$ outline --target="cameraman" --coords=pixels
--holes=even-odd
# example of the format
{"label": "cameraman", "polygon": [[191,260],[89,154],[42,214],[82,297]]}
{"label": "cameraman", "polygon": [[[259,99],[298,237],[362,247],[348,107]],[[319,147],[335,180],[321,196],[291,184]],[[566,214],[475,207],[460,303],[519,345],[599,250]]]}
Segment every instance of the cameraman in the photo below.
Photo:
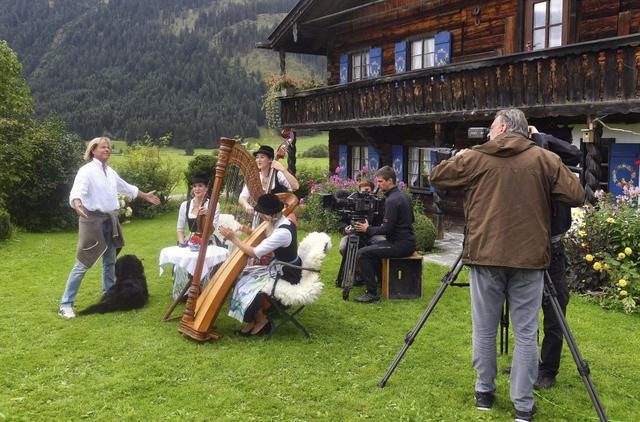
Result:
{"label": "cameraman", "polygon": [[386,235],[386,240],[360,249],[357,254],[362,270],[362,276],[367,285],[367,291],[362,295],[353,299],[357,302],[364,303],[372,303],[380,300],[377,290],[376,275],[380,278],[381,258],[405,257],[410,255],[415,251],[416,243],[413,227],[414,217],[410,198],[399,190],[396,185],[396,174],[392,167],[384,166],[375,173],[378,187],[384,192],[386,197],[384,218],[382,226],[369,226],[368,221],[355,224],[355,231],[371,236],[380,235]]}
{"label": "cameraman", "polygon": [[[341,239],[339,246],[339,251],[343,258],[338,272],[336,284],[339,288],[342,284],[342,275],[345,263],[345,254],[347,250],[349,235],[353,233],[352,216],[349,214],[344,214],[338,224],[338,230],[343,236]],[[370,236],[365,233],[359,233],[359,240],[358,249],[366,246],[372,244],[385,240],[383,235]],[[360,181],[358,188],[358,193],[372,195],[374,184],[370,180],[364,179]],[[354,281],[354,285],[362,284],[361,277],[357,277]]]}
{"label": "cameraman", "polygon": [[475,386],[476,409],[487,410],[492,407],[495,399],[497,367],[496,356],[496,334],[506,295],[509,300],[515,343],[510,381],[510,396],[515,408],[516,420],[531,421],[535,412],[533,389],[538,370],[537,353],[538,313],[542,299],[544,270],[549,267],[550,258],[549,254],[551,209],[549,205],[553,199],[577,206],[583,204],[584,192],[577,177],[565,166],[557,155],[537,146],[528,137],[528,125],[523,112],[514,108],[498,111],[491,126],[487,142],[462,151],[452,158],[437,165],[431,173],[431,182],[439,189],[465,189],[465,234],[462,262],[470,266],[472,321],[473,365],[477,374]]}
{"label": "cameraman", "polygon": [[[571,225],[571,208],[562,202],[554,201],[552,205],[551,228],[551,262],[547,271],[555,287],[558,301],[564,315],[570,298],[565,276],[566,270],[566,263],[565,250],[562,241],[562,237]],[[540,361],[538,367],[538,376],[533,388],[540,389],[551,388],[556,382],[555,378],[558,372],[563,341],[563,335],[560,324],[548,299],[543,298],[542,306],[544,318],[543,323],[544,337],[540,353]],[[529,132],[533,141],[538,145],[558,155],[566,166],[576,166],[580,161],[581,155],[579,149],[570,143],[550,135],[538,132],[535,126],[529,126]]]}

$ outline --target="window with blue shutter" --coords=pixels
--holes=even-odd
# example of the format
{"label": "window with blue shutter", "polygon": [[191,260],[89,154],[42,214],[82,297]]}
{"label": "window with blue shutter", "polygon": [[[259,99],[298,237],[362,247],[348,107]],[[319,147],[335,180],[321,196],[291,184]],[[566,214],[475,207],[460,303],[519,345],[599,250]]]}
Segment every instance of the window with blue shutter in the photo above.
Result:
{"label": "window with blue shutter", "polygon": [[407,41],[403,41],[395,44],[395,72],[398,73],[405,72],[407,69],[406,62],[407,54],[406,50],[407,46]]}
{"label": "window with blue shutter", "polygon": [[347,176],[348,153],[347,145],[339,145],[338,152],[338,166],[340,169],[338,175],[342,178],[346,178]]}
{"label": "window with blue shutter", "polygon": [[349,67],[349,58],[347,54],[344,54],[340,56],[340,84],[348,83],[349,79],[349,71],[348,73]]}
{"label": "window with blue shutter", "polygon": [[370,78],[376,78],[382,75],[381,65],[382,66],[382,48],[372,48],[369,52],[369,70],[368,74]]}
{"label": "window with blue shutter", "polygon": [[609,191],[614,198],[619,195],[623,195],[623,188],[626,183],[632,187],[638,186],[638,176],[636,164],[640,157],[640,145],[636,144],[611,144],[611,157],[609,165],[610,170],[609,187]]}
{"label": "window with blue shutter", "polygon": [[392,166],[395,171],[397,175],[397,182],[404,181],[404,149],[402,145],[392,145]]}
{"label": "window with blue shutter", "polygon": [[451,55],[451,32],[441,32],[435,34],[435,56],[436,66],[444,66],[450,63]]}
{"label": "window with blue shutter", "polygon": [[367,166],[369,170],[373,170],[374,171],[378,169],[379,167],[379,155],[375,147],[369,146],[368,149],[368,161]]}

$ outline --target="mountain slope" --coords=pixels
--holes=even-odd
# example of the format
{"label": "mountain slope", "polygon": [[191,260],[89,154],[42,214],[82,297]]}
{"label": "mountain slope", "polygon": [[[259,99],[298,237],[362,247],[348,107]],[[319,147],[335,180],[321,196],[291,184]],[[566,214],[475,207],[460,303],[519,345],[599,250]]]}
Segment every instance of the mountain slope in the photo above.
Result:
{"label": "mountain slope", "polygon": [[[296,0],[176,0],[84,0],[0,0],[0,34],[18,54],[25,68],[25,75],[32,89],[38,114],[59,113],[71,128],[85,138],[104,134],[127,139],[141,138],[145,131],[156,137],[170,132],[174,134],[174,145],[182,145],[189,139],[195,146],[209,146],[220,136],[254,136],[264,119],[261,107],[261,97],[265,90],[264,80],[278,71],[278,56],[272,52],[257,52],[253,47],[256,41],[263,40]],[[323,60],[288,57],[289,68],[300,69],[301,76],[322,79]]]}

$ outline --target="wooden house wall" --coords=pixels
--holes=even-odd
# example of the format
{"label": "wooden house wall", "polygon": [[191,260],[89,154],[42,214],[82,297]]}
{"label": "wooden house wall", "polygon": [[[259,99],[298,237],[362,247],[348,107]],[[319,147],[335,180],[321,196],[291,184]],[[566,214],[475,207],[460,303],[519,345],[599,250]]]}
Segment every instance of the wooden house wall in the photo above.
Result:
{"label": "wooden house wall", "polygon": [[[450,31],[452,36],[451,59],[453,63],[486,58],[523,50],[521,45],[517,45],[524,35],[522,26],[525,0],[491,0],[481,3],[467,1],[431,2],[435,7],[415,7],[415,0],[395,0],[372,6],[358,12],[362,17],[372,16],[344,27],[349,29],[337,31],[327,57],[328,85],[339,84],[339,58],[341,54],[378,47],[382,47],[382,75],[395,74],[394,63],[395,43],[423,34],[427,36],[442,31]],[[640,0],[570,0],[570,14],[576,25],[569,23],[570,28],[575,28],[575,33],[569,34],[569,43],[582,42],[640,32]],[[481,9],[478,21],[473,13],[477,6]],[[385,14],[381,14],[385,10],[392,10]]]}

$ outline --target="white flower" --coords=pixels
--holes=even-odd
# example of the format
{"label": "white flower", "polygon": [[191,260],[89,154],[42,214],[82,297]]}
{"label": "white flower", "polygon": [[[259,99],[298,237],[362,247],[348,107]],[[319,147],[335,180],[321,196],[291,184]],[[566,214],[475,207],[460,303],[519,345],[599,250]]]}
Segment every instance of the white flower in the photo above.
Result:
{"label": "white flower", "polygon": [[126,207],[125,213],[125,217],[131,217],[132,215],[132,211],[131,207]]}

